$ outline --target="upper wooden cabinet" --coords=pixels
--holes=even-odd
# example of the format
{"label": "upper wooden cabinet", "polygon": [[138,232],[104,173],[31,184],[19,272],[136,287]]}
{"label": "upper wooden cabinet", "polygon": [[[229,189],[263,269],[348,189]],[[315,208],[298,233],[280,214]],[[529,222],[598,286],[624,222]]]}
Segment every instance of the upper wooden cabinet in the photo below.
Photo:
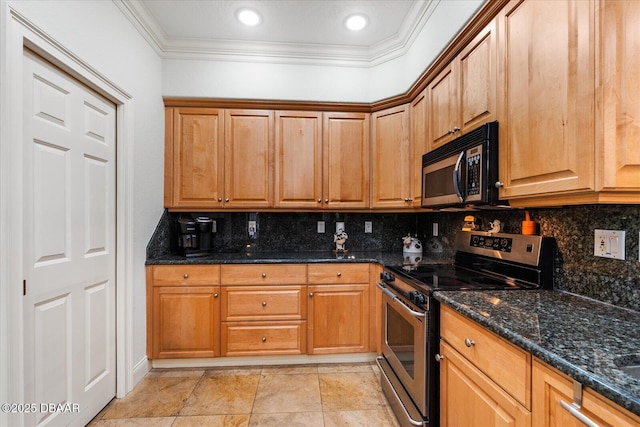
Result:
{"label": "upper wooden cabinet", "polygon": [[501,96],[498,103],[501,147],[500,178],[504,185],[501,191],[501,198],[509,199],[512,206],[545,206],[588,203],[638,203],[640,187],[640,132],[634,123],[640,115],[640,59],[635,53],[640,38],[637,29],[640,24],[640,4],[633,2],[578,1],[513,1],[499,14]]}
{"label": "upper wooden cabinet", "polygon": [[225,114],[225,166],[224,199],[225,207],[234,208],[266,208],[272,206],[273,158],[273,128],[274,112],[266,110],[227,110]]}
{"label": "upper wooden cabinet", "polygon": [[260,110],[227,110],[204,108],[167,108],[165,114],[165,206],[171,208],[199,209],[232,208],[262,208],[271,206],[273,198],[271,187],[273,172],[273,112]]}
{"label": "upper wooden cabinet", "polygon": [[410,121],[410,112],[408,104],[373,113],[372,121],[372,208],[400,208],[413,206],[413,174],[421,174],[411,168],[413,166]]}
{"label": "upper wooden cabinet", "polygon": [[331,209],[349,208],[353,209],[368,208],[370,204],[369,178],[370,166],[370,145],[369,132],[370,114],[364,113],[352,113],[331,112],[323,114],[323,207]]}
{"label": "upper wooden cabinet", "polygon": [[323,173],[322,158],[322,113],[310,111],[277,111],[276,116],[275,132],[276,136],[275,169],[275,206],[280,208],[313,209],[322,207],[322,177]]}
{"label": "upper wooden cabinet", "polygon": [[482,30],[428,85],[427,89],[428,105],[428,150],[432,150],[471,130],[484,123],[494,120],[496,112],[495,106],[496,92],[496,73],[497,53],[496,24],[494,20]]}
{"label": "upper wooden cabinet", "polygon": [[500,178],[504,185],[501,191],[501,198],[510,200],[512,205],[519,204],[513,199],[535,195],[594,190],[594,51],[593,4],[589,1],[512,1],[500,13],[500,83],[501,95],[498,102],[500,130]]}
{"label": "upper wooden cabinet", "polygon": [[178,208],[185,207],[217,208],[221,206],[223,190],[223,183],[224,115],[222,110],[206,108],[166,108],[165,113],[165,206]]}
{"label": "upper wooden cabinet", "polygon": [[420,207],[421,203],[422,181],[422,155],[428,151],[427,125],[428,117],[428,102],[427,91],[426,89],[416,96],[410,104],[410,116],[411,136],[410,140],[411,148],[410,165],[411,183],[412,189],[411,193],[412,203],[413,207]]}

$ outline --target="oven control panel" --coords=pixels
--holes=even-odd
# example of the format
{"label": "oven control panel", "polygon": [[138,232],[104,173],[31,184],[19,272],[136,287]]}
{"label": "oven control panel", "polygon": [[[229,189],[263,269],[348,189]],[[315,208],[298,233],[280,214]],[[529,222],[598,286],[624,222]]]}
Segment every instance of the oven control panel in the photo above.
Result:
{"label": "oven control panel", "polygon": [[479,235],[471,235],[470,246],[473,247],[487,249],[504,252],[510,253],[512,249],[513,239],[508,237],[487,236]]}

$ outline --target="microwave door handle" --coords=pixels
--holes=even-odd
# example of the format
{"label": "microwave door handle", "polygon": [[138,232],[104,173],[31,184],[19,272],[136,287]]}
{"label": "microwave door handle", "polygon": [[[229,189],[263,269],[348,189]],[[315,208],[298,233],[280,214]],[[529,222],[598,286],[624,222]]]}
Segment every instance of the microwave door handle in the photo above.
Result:
{"label": "microwave door handle", "polygon": [[455,191],[461,203],[464,202],[464,195],[461,189],[461,179],[462,179],[460,167],[465,154],[463,150],[458,157],[454,168],[453,175],[453,182]]}

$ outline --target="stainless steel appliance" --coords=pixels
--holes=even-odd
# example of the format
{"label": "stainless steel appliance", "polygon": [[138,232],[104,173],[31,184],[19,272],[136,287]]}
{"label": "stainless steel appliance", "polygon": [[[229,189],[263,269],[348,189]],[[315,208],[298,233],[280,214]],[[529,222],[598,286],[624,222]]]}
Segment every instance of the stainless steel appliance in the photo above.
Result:
{"label": "stainless steel appliance", "polygon": [[492,234],[487,232],[459,232],[456,238],[456,251],[454,264],[407,264],[386,267],[378,284],[383,293],[383,331],[382,356],[376,360],[381,371],[382,388],[402,426],[437,426],[439,407],[439,370],[436,358],[439,346],[439,303],[432,296],[434,291],[461,290],[502,290],[551,289],[553,284],[553,261],[555,244],[552,238],[501,233]]}
{"label": "stainless steel appliance", "polygon": [[213,235],[216,231],[215,226],[215,221],[208,217],[204,216],[200,216],[196,218],[178,218],[178,245],[179,251],[183,256],[190,257],[205,256],[209,254],[213,248]]}
{"label": "stainless steel appliance", "polygon": [[492,122],[483,125],[468,133],[455,139],[444,145],[423,155],[422,161],[423,165],[421,207],[439,208],[454,207],[460,208],[470,205],[477,207],[484,205],[497,205],[502,203],[499,199],[498,190],[500,186],[498,174],[498,122]]}

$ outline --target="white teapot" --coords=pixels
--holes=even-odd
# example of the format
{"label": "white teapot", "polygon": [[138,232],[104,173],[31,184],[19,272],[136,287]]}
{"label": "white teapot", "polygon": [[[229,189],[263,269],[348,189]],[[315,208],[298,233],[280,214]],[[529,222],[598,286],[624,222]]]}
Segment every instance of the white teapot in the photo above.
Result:
{"label": "white teapot", "polygon": [[409,235],[403,237],[403,254],[422,254],[423,248],[422,244],[420,240]]}

